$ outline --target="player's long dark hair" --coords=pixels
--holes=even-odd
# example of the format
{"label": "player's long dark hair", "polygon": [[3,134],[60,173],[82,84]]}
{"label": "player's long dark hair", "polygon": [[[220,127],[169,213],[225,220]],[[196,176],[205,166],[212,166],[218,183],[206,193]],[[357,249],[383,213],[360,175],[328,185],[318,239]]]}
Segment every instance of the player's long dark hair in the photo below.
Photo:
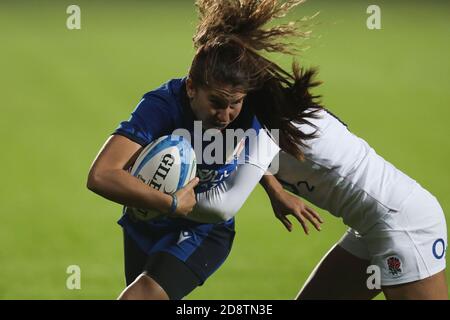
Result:
{"label": "player's long dark hair", "polygon": [[297,63],[293,63],[292,73],[287,72],[261,54],[263,51],[288,54],[296,54],[295,44],[286,42],[286,37],[306,37],[308,33],[302,33],[295,23],[282,24],[268,28],[263,28],[265,24],[274,19],[285,16],[291,9],[305,0],[280,1],[274,0],[196,0],[200,20],[193,41],[197,51],[188,74],[195,85],[217,89],[226,83],[248,93],[245,104],[253,106],[254,113],[265,128],[280,130],[280,147],[300,160],[304,157],[301,147],[305,146],[304,141],[314,137],[314,133],[307,134],[296,128],[292,123],[309,124],[308,118],[315,118],[317,111],[322,108],[314,95],[309,92],[311,88],[316,86],[320,83],[313,80],[316,71],[314,69],[306,70],[300,68]]}

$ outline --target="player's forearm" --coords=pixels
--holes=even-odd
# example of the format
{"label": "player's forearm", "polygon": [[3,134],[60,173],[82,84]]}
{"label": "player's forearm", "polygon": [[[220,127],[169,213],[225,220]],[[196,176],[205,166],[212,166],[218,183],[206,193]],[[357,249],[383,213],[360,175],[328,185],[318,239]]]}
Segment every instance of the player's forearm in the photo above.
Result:
{"label": "player's forearm", "polygon": [[282,186],[276,178],[273,175],[265,174],[260,181],[260,183],[263,187],[268,195],[270,197],[277,194],[283,190]]}
{"label": "player's forearm", "polygon": [[[265,130],[261,130],[257,139],[250,139],[249,144],[249,154],[246,156],[245,152],[242,153],[240,160],[244,160],[234,173],[214,189],[197,195],[197,204],[194,210],[188,217],[199,221],[206,219],[217,219],[210,222],[224,221],[229,219],[237,213],[258,183],[261,179],[276,155],[279,151],[279,147],[269,136]],[[278,181],[273,177],[274,181],[268,180],[267,186],[276,189]]]}
{"label": "player's forearm", "polygon": [[258,167],[251,164],[245,164],[239,166],[235,172],[215,188],[202,193],[197,193],[197,204],[193,211],[187,217],[196,221],[213,223],[227,221],[236,215],[258,183],[263,175],[265,171]]}
{"label": "player's forearm", "polygon": [[95,193],[103,197],[120,204],[131,207],[143,209],[153,209],[164,213],[169,211],[172,201],[172,197],[150,187],[124,170],[117,169],[113,170],[105,170],[100,173],[91,173],[88,179],[88,188]]}

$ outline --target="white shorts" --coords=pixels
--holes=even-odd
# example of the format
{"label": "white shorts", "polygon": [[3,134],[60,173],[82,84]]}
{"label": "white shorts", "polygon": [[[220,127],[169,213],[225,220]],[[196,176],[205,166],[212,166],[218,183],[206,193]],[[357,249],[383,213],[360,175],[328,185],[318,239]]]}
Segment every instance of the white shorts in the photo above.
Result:
{"label": "white shorts", "polygon": [[377,265],[381,272],[381,286],[388,286],[411,282],[429,277],[445,269],[446,265],[447,231],[444,213],[436,198],[423,188],[418,185],[407,199],[399,211],[391,211],[380,219],[366,234],[362,235],[350,228],[338,243],[338,244],[348,252],[362,259],[369,260],[372,265]]}

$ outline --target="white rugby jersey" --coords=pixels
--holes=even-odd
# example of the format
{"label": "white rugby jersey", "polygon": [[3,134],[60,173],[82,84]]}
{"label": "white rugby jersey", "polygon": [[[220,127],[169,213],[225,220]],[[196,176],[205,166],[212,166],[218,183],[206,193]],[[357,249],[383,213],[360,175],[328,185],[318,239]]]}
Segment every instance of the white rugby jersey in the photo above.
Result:
{"label": "white rugby jersey", "polygon": [[[299,161],[283,151],[280,155],[279,172],[275,175],[285,187],[319,207],[328,211],[332,214],[343,219],[344,223],[361,233],[365,232],[383,215],[391,210],[398,211],[406,198],[411,194],[416,182],[381,157],[369,146],[367,142],[351,133],[344,124],[331,114],[324,110],[319,112],[320,118],[311,120],[313,124],[317,126],[317,138],[307,141],[308,148],[304,149],[305,161]],[[296,125],[305,132],[311,132],[316,130],[307,125]]]}

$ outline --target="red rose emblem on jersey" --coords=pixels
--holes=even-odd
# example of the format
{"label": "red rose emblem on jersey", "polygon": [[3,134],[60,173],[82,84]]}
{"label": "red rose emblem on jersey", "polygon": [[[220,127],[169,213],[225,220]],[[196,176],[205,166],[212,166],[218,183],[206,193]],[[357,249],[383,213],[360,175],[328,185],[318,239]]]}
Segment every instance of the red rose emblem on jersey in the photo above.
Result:
{"label": "red rose emblem on jersey", "polygon": [[401,260],[397,257],[396,256],[392,256],[387,258],[387,265],[389,269],[389,271],[393,276],[397,276],[401,275],[402,271],[402,264]]}

